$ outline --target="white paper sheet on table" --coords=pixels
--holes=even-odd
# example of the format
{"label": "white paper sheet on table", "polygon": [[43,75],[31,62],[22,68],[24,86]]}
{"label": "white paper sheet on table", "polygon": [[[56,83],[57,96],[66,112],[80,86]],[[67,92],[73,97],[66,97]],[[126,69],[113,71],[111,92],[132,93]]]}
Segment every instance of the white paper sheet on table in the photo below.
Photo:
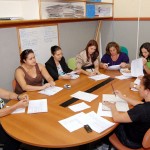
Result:
{"label": "white paper sheet on table", "polygon": [[143,63],[142,58],[138,58],[140,59],[136,59],[131,62],[131,75],[134,77],[143,76],[144,75],[143,70]]}
{"label": "white paper sheet on table", "polygon": [[93,130],[98,133],[100,133],[104,131],[114,125],[114,123],[109,121],[108,120],[103,118],[99,116],[93,111],[90,112],[86,114],[85,115],[82,119],[81,117],[81,122],[83,122],[83,124],[88,124],[92,129]]}
{"label": "white paper sheet on table", "polygon": [[[140,85],[140,81],[142,81],[138,78],[136,78],[136,81],[135,79],[134,84]],[[133,88],[130,89],[133,91],[138,91],[138,89],[137,89],[133,87]]]}
{"label": "white paper sheet on table", "polygon": [[125,75],[121,75],[119,76],[115,76],[115,78],[122,80],[131,78],[132,77],[124,76]]}
{"label": "white paper sheet on table", "polygon": [[109,76],[104,74],[101,74],[97,75],[88,77],[97,81],[97,80],[101,80],[111,77]]}
{"label": "white paper sheet on table", "polygon": [[69,131],[72,132],[82,127],[83,127],[83,123],[81,122],[79,118],[81,118],[86,114],[82,112],[80,113],[79,113],[75,115],[69,117],[65,119],[58,121],[59,123]]}
{"label": "white paper sheet on table", "polygon": [[93,111],[91,112],[90,112],[86,114],[82,112],[67,118],[59,121],[60,124],[65,127],[68,131],[72,132],[82,127],[87,124],[95,131],[99,133],[102,132],[110,127],[114,125],[115,124],[99,116]]}
{"label": "white paper sheet on table", "polygon": [[99,103],[97,114],[100,116],[111,117],[112,117],[112,112],[110,111],[106,111],[102,109],[102,103]]}
{"label": "white paper sheet on table", "polygon": [[[10,114],[14,114],[25,113],[25,108],[19,108],[15,110]],[[7,106],[5,107],[9,107],[11,106]]]}
{"label": "white paper sheet on table", "polygon": [[47,88],[39,92],[40,94],[44,94],[49,96],[52,95],[56,94],[57,93],[63,89],[62,87],[53,86],[48,88]]}
{"label": "white paper sheet on table", "polygon": [[76,112],[86,109],[92,107],[88,105],[84,102],[82,102],[68,107],[69,108],[73,111]]}
{"label": "white paper sheet on table", "polygon": [[120,65],[111,65],[113,66],[109,66],[108,69],[109,70],[120,70]]}
{"label": "white paper sheet on table", "polygon": [[116,108],[118,111],[125,112],[129,110],[128,103],[127,102],[116,95],[116,96],[113,94],[103,94],[102,96],[102,109],[106,111],[111,109],[109,108],[103,104],[104,101],[106,101],[114,103],[115,101],[116,105]]}
{"label": "white paper sheet on table", "polygon": [[74,97],[85,101],[90,102],[97,98],[99,96],[97,95],[85,92],[79,91],[71,95],[71,97]]}
{"label": "white paper sheet on table", "polygon": [[128,77],[132,77],[131,72],[132,71],[127,68],[121,68],[120,71],[121,72],[123,76]]}
{"label": "white paper sheet on table", "polygon": [[136,78],[134,82],[135,84],[140,85],[141,80],[138,78]]}
{"label": "white paper sheet on table", "polygon": [[27,113],[35,113],[48,112],[47,101],[47,99],[40,99],[38,100],[30,100],[29,102],[28,109]]}

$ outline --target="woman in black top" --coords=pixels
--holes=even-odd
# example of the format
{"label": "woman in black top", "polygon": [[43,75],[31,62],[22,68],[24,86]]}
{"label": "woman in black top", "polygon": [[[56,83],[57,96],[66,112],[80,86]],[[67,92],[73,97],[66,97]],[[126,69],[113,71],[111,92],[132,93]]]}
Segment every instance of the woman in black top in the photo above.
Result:
{"label": "woman in black top", "polygon": [[[52,56],[50,58],[45,64],[47,70],[54,80],[63,79],[71,79],[71,75],[67,74],[68,73],[72,72],[73,70],[70,69],[66,63],[65,58],[64,59],[62,51],[60,47],[55,45],[56,46],[52,46],[51,48],[51,52]],[[89,74],[85,71],[81,69],[79,69],[77,70],[74,71],[78,74],[81,73],[83,73],[88,75]]]}
{"label": "woman in black top", "polygon": [[121,92],[117,91],[115,92],[119,97],[123,99],[129,103],[134,106],[134,107],[127,111],[128,112],[121,113],[117,111],[115,104],[107,102],[105,102],[105,105],[110,108],[112,112],[113,120],[116,122],[121,123],[117,128],[115,132],[121,143],[125,145],[130,148],[138,148],[142,147],[142,141],[145,134],[150,127],[150,84],[150,75],[146,74],[146,76],[145,74],[141,80],[141,82],[139,88],[139,93],[140,95],[143,99],[143,101],[140,101],[134,100],[124,96]]}

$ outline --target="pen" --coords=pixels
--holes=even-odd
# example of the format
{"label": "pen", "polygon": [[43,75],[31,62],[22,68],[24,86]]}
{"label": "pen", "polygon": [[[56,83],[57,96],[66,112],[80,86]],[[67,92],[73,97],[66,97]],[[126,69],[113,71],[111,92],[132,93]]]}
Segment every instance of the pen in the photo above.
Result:
{"label": "pen", "polygon": [[113,92],[116,98],[116,96],[115,91],[112,83],[111,84],[111,85]]}

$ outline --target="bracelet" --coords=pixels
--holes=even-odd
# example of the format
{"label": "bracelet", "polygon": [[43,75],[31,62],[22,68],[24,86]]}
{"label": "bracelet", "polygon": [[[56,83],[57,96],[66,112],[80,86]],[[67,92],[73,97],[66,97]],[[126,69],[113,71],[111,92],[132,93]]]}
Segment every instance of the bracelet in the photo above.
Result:
{"label": "bracelet", "polygon": [[20,100],[19,96],[21,95],[18,95],[17,98],[17,100]]}

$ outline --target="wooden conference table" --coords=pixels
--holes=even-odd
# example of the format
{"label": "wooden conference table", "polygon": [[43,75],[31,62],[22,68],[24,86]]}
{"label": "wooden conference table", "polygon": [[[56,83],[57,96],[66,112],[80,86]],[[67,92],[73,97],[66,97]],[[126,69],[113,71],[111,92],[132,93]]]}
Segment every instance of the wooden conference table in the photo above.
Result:
{"label": "wooden conference table", "polygon": [[[95,81],[84,75],[80,75],[80,78],[73,80],[60,80],[56,81],[56,85],[62,87],[66,84],[70,84],[72,89],[64,89],[56,94],[52,96],[48,96],[40,94],[37,92],[28,92],[30,100],[39,99],[48,99],[48,113],[29,114],[25,113],[19,114],[9,115],[1,119],[1,123],[6,132],[11,136],[21,142],[35,146],[43,147],[48,148],[59,148],[72,147],[81,145],[89,143],[97,140],[103,137],[115,129],[118,124],[117,123],[112,127],[108,129],[101,133],[91,132],[92,133],[87,133],[84,128],[79,129],[71,133],[62,126],[58,121],[66,118],[76,114],[76,113],[70,110],[69,108],[60,106],[63,102],[66,106],[67,101],[71,101],[70,95],[78,91],[86,91],[92,87],[101,84],[105,83],[106,80],[111,81],[104,85],[103,85],[91,93],[99,95],[96,99],[89,103],[86,103],[92,107],[83,111],[83,112],[87,113],[88,112],[93,111],[97,112],[99,103],[102,98],[102,94],[112,94],[112,89],[110,83],[112,82],[115,89],[119,90],[124,94],[132,98],[137,98],[137,100],[142,100],[139,96],[138,92],[134,92],[130,90],[129,85],[131,81],[134,81],[134,79],[120,80],[116,79],[112,80],[103,79],[105,80]],[[102,70],[99,72],[109,75],[113,77],[117,75],[121,75],[119,71],[108,71]],[[16,103],[16,100],[12,100],[7,104],[10,105]],[[80,100],[78,100],[72,104],[83,102]],[[113,122],[112,118],[104,117],[109,120]]]}

